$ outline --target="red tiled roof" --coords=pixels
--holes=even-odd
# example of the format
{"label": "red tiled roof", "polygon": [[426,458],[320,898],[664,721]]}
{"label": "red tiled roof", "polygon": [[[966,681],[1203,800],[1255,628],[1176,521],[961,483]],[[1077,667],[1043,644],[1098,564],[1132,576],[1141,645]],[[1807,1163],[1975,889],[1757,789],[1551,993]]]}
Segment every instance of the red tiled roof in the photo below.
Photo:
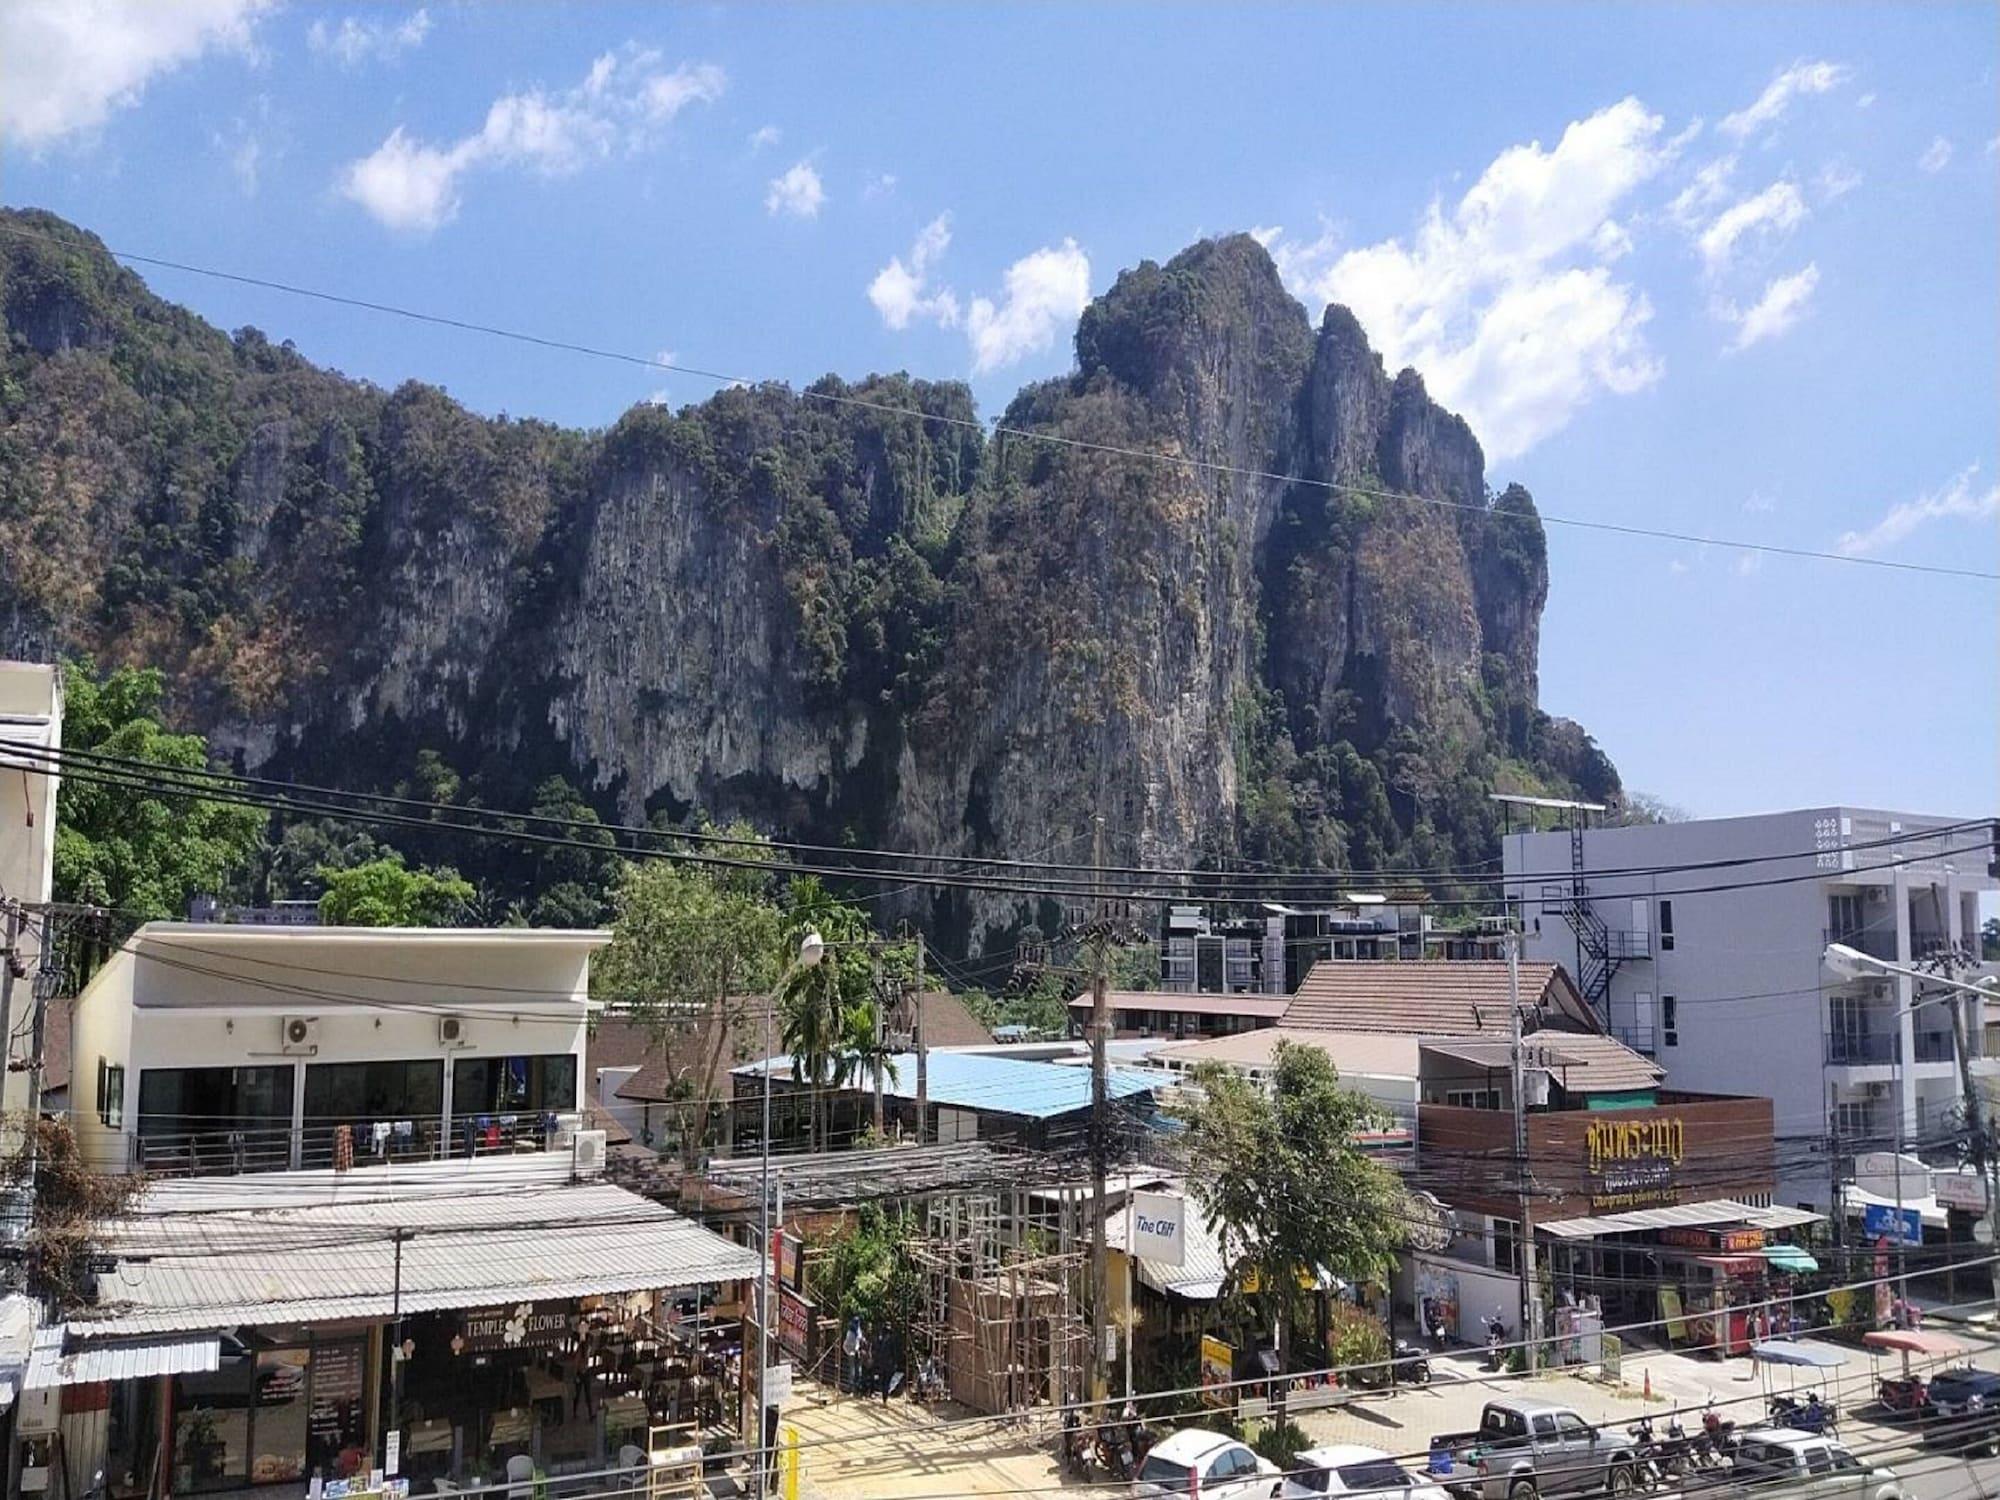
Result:
{"label": "red tiled roof", "polygon": [[[1508,1033],[1509,984],[1504,960],[1322,960],[1313,966],[1283,1015],[1285,1027],[1463,1037]],[[1597,1031],[1597,1024],[1559,963],[1522,961],[1519,965],[1519,990],[1527,1030],[1547,1025],[1567,1030]]]}

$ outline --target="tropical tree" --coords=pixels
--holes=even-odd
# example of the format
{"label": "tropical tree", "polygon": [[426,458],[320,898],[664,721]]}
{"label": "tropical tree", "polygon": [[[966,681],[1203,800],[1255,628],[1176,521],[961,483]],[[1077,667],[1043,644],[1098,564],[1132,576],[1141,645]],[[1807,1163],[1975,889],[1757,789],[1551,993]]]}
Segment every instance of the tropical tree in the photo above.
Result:
{"label": "tropical tree", "polygon": [[[1280,1370],[1292,1347],[1292,1330],[1305,1299],[1302,1285],[1314,1285],[1321,1269],[1356,1284],[1386,1276],[1404,1236],[1396,1179],[1356,1145],[1356,1132],[1379,1122],[1380,1111],[1363,1096],[1342,1086],[1331,1062],[1320,1049],[1282,1042],[1275,1050],[1267,1087],[1214,1063],[1195,1070],[1196,1091],[1181,1108],[1187,1127],[1190,1192],[1210,1223],[1239,1254],[1232,1273],[1237,1289],[1246,1290],[1254,1276],[1255,1293],[1277,1324]],[[1282,1426],[1284,1386],[1280,1381],[1275,1416]]]}
{"label": "tropical tree", "polygon": [[743,1038],[780,971],[785,916],[769,892],[770,877],[760,870],[718,870],[661,861],[628,866],[613,896],[612,941],[592,962],[592,994],[614,1011],[644,1023],[666,1066],[677,1154],[685,1172],[695,1171],[713,1134],[718,1105]]}
{"label": "tropical tree", "polygon": [[811,1097],[811,1139],[814,1150],[825,1147],[830,1129],[828,1091],[848,1086],[868,1064],[881,1065],[875,1041],[877,1002],[875,987],[877,960],[865,915],[833,897],[815,877],[798,877],[791,882],[786,893],[787,951],[794,951],[807,932],[818,932],[826,944],[825,956],[816,965],[791,965],[776,1000],[782,1028],[781,1042],[792,1058],[793,1080],[809,1086]]}
{"label": "tropical tree", "polygon": [[[118,908],[148,919],[180,919],[194,895],[220,893],[260,846],[266,818],[259,809],[197,796],[165,793],[130,784],[147,773],[130,768],[102,773],[128,784],[115,784],[92,773],[65,774],[59,789],[54,878],[57,899]],[[100,680],[90,660],[76,660],[64,663],[64,738],[66,749],[92,751],[181,771],[206,770],[209,757],[202,735],[171,733],[162,723],[163,680],[158,670],[123,668]]]}
{"label": "tropical tree", "polygon": [[474,887],[453,869],[408,869],[399,853],[392,851],[383,856],[348,868],[321,867],[319,874],[326,887],[319,900],[320,921],[329,925],[368,927],[440,927],[460,922],[475,894]]}

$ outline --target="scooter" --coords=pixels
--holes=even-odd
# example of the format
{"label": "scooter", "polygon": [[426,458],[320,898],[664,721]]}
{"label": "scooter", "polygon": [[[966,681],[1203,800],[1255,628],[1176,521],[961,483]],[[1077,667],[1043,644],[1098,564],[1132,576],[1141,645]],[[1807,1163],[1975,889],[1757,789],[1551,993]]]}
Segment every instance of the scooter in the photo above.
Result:
{"label": "scooter", "polygon": [[1500,1371],[1504,1362],[1504,1345],[1506,1341],[1506,1325],[1497,1313],[1485,1318],[1487,1355],[1486,1369],[1490,1371]]}
{"label": "scooter", "polygon": [[1878,1383],[1878,1401],[1892,1417],[1915,1417],[1923,1414],[1928,1403],[1928,1384],[1921,1376],[1885,1377]]}
{"label": "scooter", "polygon": [[1664,1480],[1664,1472],[1650,1417],[1644,1417],[1626,1430],[1633,1443],[1633,1470],[1635,1479],[1646,1489],[1657,1489]]}
{"label": "scooter", "polygon": [[1790,1396],[1778,1396],[1771,1399],[1769,1406],[1771,1420],[1776,1425],[1818,1435],[1831,1435],[1837,1430],[1838,1412],[1834,1403],[1824,1402],[1815,1391],[1803,1404]]}
{"label": "scooter", "polygon": [[1427,1386],[1430,1378],[1430,1372],[1427,1355],[1423,1349],[1399,1338],[1394,1344],[1393,1359],[1396,1379],[1401,1382]]}
{"label": "scooter", "polygon": [[1735,1421],[1722,1419],[1714,1409],[1712,1401],[1704,1407],[1701,1434],[1697,1440],[1696,1457],[1707,1467],[1719,1467],[1733,1460],[1737,1445]]}
{"label": "scooter", "polygon": [[1659,1464],[1664,1475],[1670,1480],[1683,1479],[1694,1466],[1693,1446],[1676,1414],[1669,1414],[1665,1431],[1665,1437],[1659,1448]]}

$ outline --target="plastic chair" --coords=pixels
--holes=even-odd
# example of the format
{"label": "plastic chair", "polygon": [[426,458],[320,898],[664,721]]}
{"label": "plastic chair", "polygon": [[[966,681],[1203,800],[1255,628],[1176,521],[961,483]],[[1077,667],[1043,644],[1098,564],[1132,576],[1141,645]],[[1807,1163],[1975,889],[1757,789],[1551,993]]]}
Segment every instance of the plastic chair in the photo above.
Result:
{"label": "plastic chair", "polygon": [[506,1461],[505,1470],[509,1500],[524,1500],[531,1492],[535,1469],[534,1459],[529,1454],[516,1454]]}

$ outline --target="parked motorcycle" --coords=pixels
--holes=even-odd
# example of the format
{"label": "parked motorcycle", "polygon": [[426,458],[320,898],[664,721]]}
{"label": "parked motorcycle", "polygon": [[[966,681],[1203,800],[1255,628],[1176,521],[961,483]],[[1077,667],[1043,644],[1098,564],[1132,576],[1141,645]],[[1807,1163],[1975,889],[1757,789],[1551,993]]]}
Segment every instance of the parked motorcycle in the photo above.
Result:
{"label": "parked motorcycle", "polygon": [[1502,1367],[1505,1360],[1506,1326],[1499,1313],[1485,1317],[1487,1359],[1486,1370],[1498,1372]]}
{"label": "parked motorcycle", "polygon": [[1421,1385],[1429,1384],[1430,1372],[1427,1354],[1422,1348],[1399,1338],[1395,1343],[1393,1354],[1395,1377],[1399,1382]]}
{"label": "parked motorcycle", "polygon": [[1928,1383],[1923,1377],[1913,1376],[1885,1377],[1878,1383],[1878,1401],[1892,1417],[1905,1418],[1918,1417],[1924,1414],[1929,1401]]}
{"label": "parked motorcycle", "polygon": [[1686,1476],[1694,1466],[1693,1443],[1688,1436],[1676,1413],[1669,1415],[1659,1450],[1659,1464],[1664,1475],[1670,1480],[1678,1481]]}
{"label": "parked motorcycle", "polygon": [[1712,1399],[1703,1409],[1702,1430],[1697,1439],[1696,1457],[1706,1467],[1721,1467],[1733,1459],[1737,1447],[1736,1422],[1722,1418],[1714,1409]]}
{"label": "parked motorcycle", "polygon": [[1638,1422],[1626,1429],[1632,1441],[1632,1469],[1636,1481],[1646,1489],[1657,1489],[1662,1483],[1665,1476],[1659,1448],[1650,1417],[1642,1417]]}
{"label": "parked motorcycle", "polygon": [[1771,1420],[1776,1425],[1818,1435],[1832,1435],[1837,1431],[1838,1411],[1834,1403],[1823,1401],[1815,1391],[1803,1403],[1790,1396],[1776,1396],[1771,1399],[1769,1406]]}

